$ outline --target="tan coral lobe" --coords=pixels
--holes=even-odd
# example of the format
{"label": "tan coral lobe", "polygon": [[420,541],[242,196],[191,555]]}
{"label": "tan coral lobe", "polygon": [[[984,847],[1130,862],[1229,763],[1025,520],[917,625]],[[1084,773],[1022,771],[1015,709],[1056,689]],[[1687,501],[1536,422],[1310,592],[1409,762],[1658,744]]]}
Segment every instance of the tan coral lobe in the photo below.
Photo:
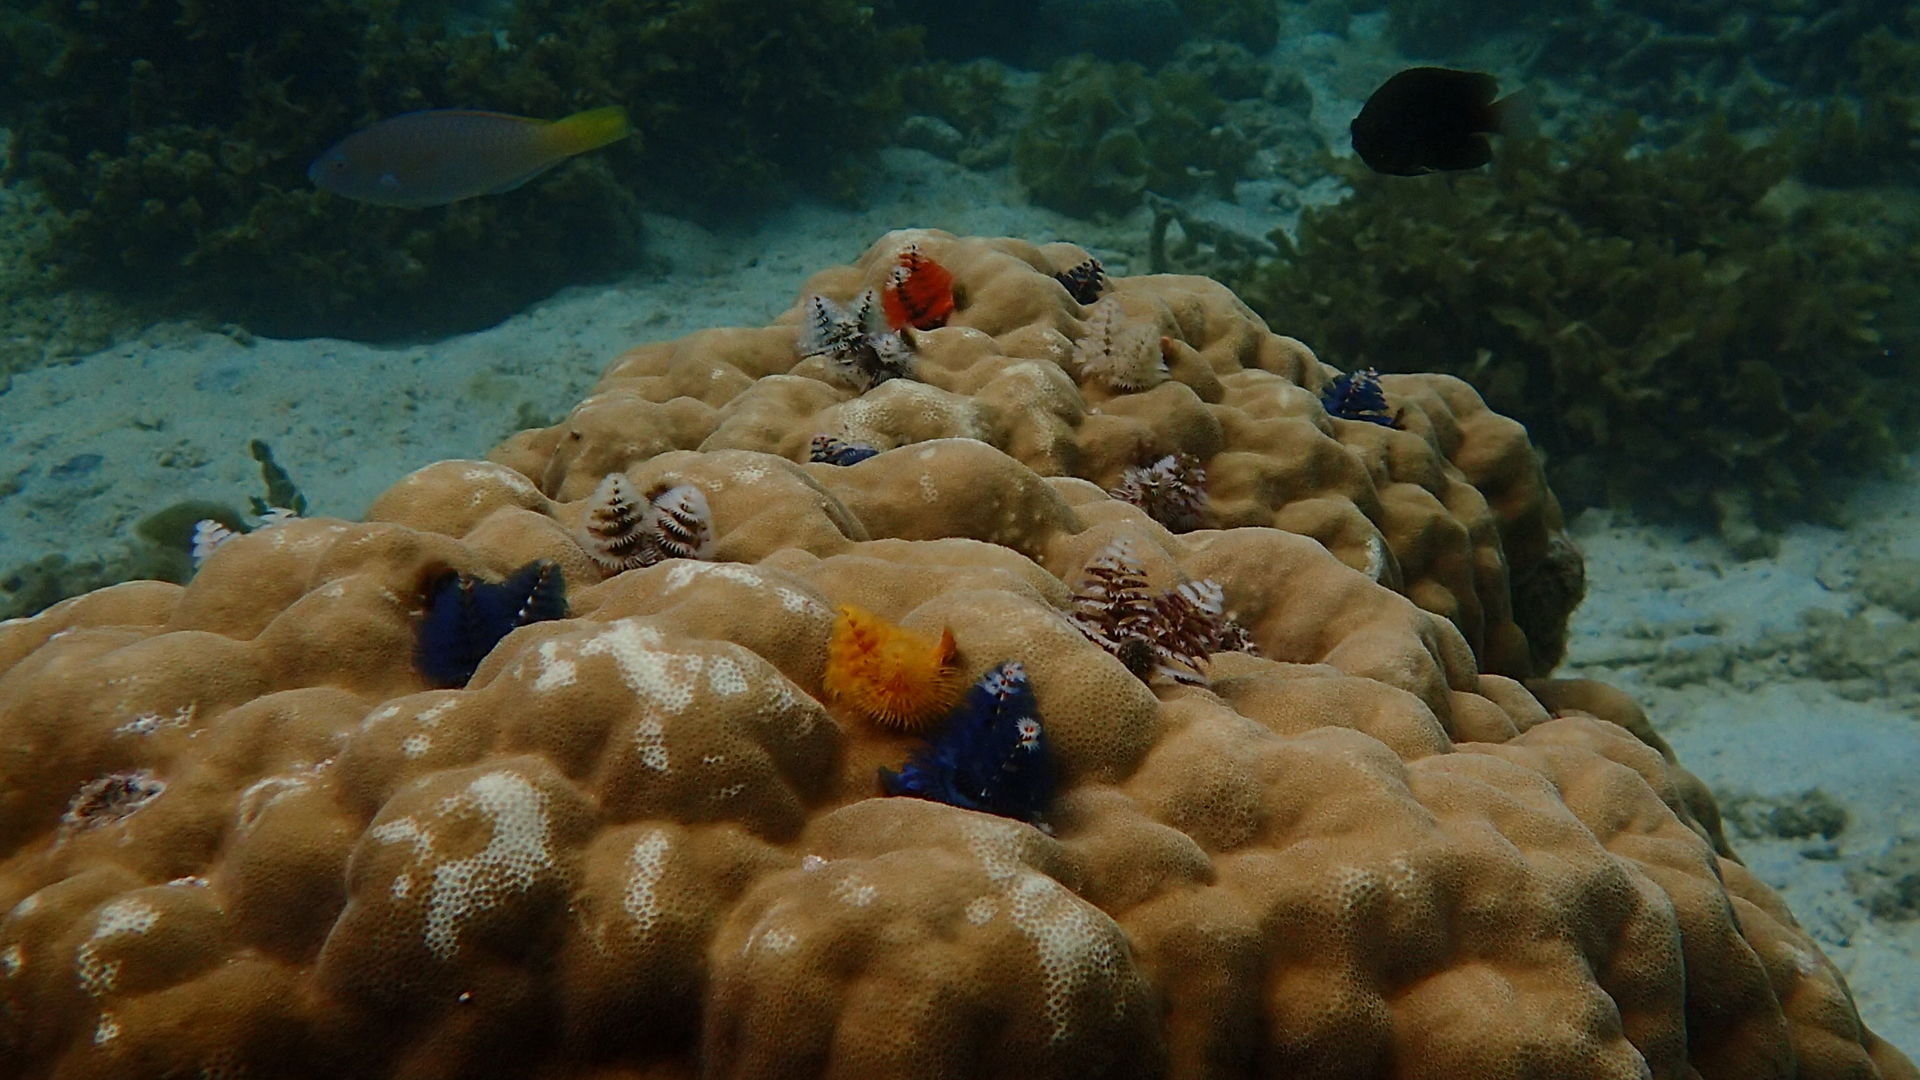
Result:
{"label": "tan coral lobe", "polygon": [[[125,583],[0,626],[0,1075],[31,1077],[684,1077],[852,1080],[1307,1077],[1371,1080],[1548,1077],[1558,1080],[1920,1080],[1909,1060],[1863,1027],[1840,972],[1724,841],[1712,802],[1625,694],[1549,678],[1584,577],[1526,433],[1454,378],[1383,375],[1403,427],[1330,421],[1318,398],[1332,371],[1212,280],[1175,276],[1092,278],[1084,307],[1057,275],[1088,263],[1083,249],[906,229],[810,279],[774,326],[711,330],[627,352],[562,423],[512,436],[484,462],[436,462],[396,481],[361,522],[297,519],[222,542],[189,585]],[[924,737],[867,721],[845,700],[841,609],[870,611],[870,644],[915,641],[904,656],[967,685],[1004,660],[1025,666],[1052,759],[1054,831],[879,789]],[[414,595],[445,569],[493,581],[536,559],[562,569],[571,616],[514,629],[459,690],[431,689],[413,667]],[[812,296],[843,305],[886,284],[909,246],[952,273],[960,302],[942,327],[914,333],[910,371],[803,355]],[[1204,471],[1206,520],[1182,532],[1111,491],[1134,469],[1180,454]],[[809,460],[821,432],[886,451],[850,467]],[[1089,353],[1101,341],[1150,342],[1117,367]]]}

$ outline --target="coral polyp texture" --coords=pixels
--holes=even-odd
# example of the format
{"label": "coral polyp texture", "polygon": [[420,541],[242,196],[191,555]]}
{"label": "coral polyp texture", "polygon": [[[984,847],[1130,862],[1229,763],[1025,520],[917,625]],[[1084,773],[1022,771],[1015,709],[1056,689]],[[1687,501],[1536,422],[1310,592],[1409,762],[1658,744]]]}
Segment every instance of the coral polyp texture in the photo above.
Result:
{"label": "coral polyp texture", "polygon": [[[1546,679],[1581,572],[1524,433],[1453,378],[1383,375],[1399,427],[1328,417],[1319,394],[1337,375],[1203,278],[1113,277],[1099,299],[1159,341],[1167,378],[1131,393],[1080,374],[1073,353],[1093,314],[1055,276],[1087,261],[1080,248],[913,232],[887,235],[856,264],[821,271],[773,327],[715,330],[625,354],[562,424],[513,436],[485,462],[442,461],[398,480],[360,523],[299,517],[219,544],[190,584],[123,583],[0,628],[0,1073],[33,1077],[1211,1077],[1898,1078],[1920,1074],[1861,1024],[1840,974],[1719,836],[1712,800],[1619,693]],[[914,334],[915,371],[859,391],[801,341],[809,310],[881,289],[909,243],[955,276],[948,324]],[[922,732],[877,725],[826,687],[838,610],[855,607],[936,647],[967,696]],[[458,689],[432,688],[415,663],[423,593],[449,578],[495,583],[532,564],[566,585],[564,616],[512,627]],[[638,492],[699,491],[710,531],[698,554],[621,570],[593,545],[610,473]],[[1131,468],[1172,453],[1204,469],[1209,526],[1177,534],[1110,491]],[[1085,583],[1105,576],[1167,624],[1132,669],[1086,630],[1119,632]],[[820,435],[880,451],[847,466],[810,460]]]}

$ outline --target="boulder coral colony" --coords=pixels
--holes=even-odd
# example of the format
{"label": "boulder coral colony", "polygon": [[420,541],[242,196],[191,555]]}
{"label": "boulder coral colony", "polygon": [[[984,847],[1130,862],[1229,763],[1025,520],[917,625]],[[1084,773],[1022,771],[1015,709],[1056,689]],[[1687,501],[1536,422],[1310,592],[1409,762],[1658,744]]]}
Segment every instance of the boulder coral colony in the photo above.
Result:
{"label": "boulder coral colony", "polygon": [[[221,544],[190,584],[118,584],[0,628],[0,1061],[21,1076],[1217,1077],[1900,1078],[1920,1072],[1862,1026],[1839,973],[1723,841],[1711,795],[1670,756],[1630,701],[1598,684],[1550,680],[1582,571],[1524,431],[1448,375],[1381,375],[1388,423],[1330,417],[1321,402],[1338,375],[1207,278],[1102,276],[1088,304],[1068,294],[1081,249],[917,231],[884,236],[857,264],[823,270],[772,327],[713,330],[628,352],[562,423],[514,435],[485,461],[441,461],[399,480],[360,522],[295,518]],[[881,792],[921,784],[947,751],[836,700],[823,684],[843,606],[934,643],[976,711],[1001,709],[1024,746],[1043,724],[1051,783],[1043,825]],[[953,273],[955,306],[943,328],[909,331],[906,370],[860,391],[827,355],[802,356],[808,311],[885,288],[908,245]],[[513,629],[459,689],[432,689],[413,660],[423,593],[539,565],[566,582],[565,615]],[[1095,643],[1085,581],[1097,569],[1217,620],[1179,679]],[[700,493],[711,531],[681,557],[606,564],[610,475],[628,513],[684,487]],[[1109,488],[1184,456],[1205,520],[1177,534]],[[1099,304],[1111,339],[1157,341],[1151,385],[1119,390],[1077,349]],[[812,459],[857,444],[879,452],[845,465]]]}

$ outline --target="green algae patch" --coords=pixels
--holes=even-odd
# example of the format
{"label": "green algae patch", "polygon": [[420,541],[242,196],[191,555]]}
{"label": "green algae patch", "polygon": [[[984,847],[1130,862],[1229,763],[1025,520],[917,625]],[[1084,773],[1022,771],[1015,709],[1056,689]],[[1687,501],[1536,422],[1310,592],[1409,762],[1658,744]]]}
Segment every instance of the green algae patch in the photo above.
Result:
{"label": "green algae patch", "polygon": [[1336,367],[1447,371],[1472,381],[1496,410],[1521,420],[1544,453],[1554,489],[1571,505],[1631,505],[1660,517],[1710,519],[1730,534],[1837,515],[1849,478],[1887,466],[1920,401],[1908,333],[1887,284],[1911,274],[1912,252],[1870,225],[1849,224],[1823,198],[1785,185],[1793,155],[1783,146],[1745,147],[1720,125],[1684,146],[1640,153],[1637,121],[1630,116],[1598,127],[1560,151],[1544,140],[1504,142],[1488,172],[1407,180],[1348,170],[1351,198],[1304,213],[1294,238],[1275,233],[1282,257],[1241,273],[1235,289],[1273,324],[1303,339]]}

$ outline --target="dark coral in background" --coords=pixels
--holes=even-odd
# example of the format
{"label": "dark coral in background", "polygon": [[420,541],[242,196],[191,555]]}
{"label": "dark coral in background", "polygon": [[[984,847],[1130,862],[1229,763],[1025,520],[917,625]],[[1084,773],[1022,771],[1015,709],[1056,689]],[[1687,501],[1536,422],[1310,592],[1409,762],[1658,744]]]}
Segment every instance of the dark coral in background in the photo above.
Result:
{"label": "dark coral in background", "polygon": [[1786,183],[1793,156],[1784,146],[1745,147],[1721,126],[1674,150],[1633,153],[1640,129],[1630,116],[1565,145],[1508,140],[1488,173],[1414,181],[1352,173],[1353,196],[1339,204],[1305,213],[1295,242],[1276,232],[1283,256],[1235,285],[1251,305],[1344,369],[1445,370],[1473,381],[1492,406],[1523,421],[1545,456],[1554,489],[1570,505],[1631,504],[1662,516],[1699,516],[1730,532],[1834,513],[1845,492],[1844,479],[1886,465],[1920,400],[1913,374],[1912,327],[1889,284],[1911,275],[1913,252],[1843,220],[1824,200]]}
{"label": "dark coral in background", "polygon": [[[916,52],[911,32],[882,30],[872,10],[843,0],[764,5],[735,0],[524,0],[502,30],[453,31],[372,0],[224,4],[167,0],[52,0],[0,20],[0,58],[12,81],[0,89],[0,120],[15,131],[7,175],[36,177],[63,218],[45,255],[62,266],[69,281],[157,299],[274,334],[385,337],[443,333],[487,325],[566,284],[596,280],[638,264],[641,203],[712,216],[766,204],[795,181],[845,190],[855,152],[868,148],[892,108],[892,68]],[[570,163],[511,194],[414,212],[359,205],[314,191],[305,178],[307,163],[342,135],[383,117],[426,107],[482,107],[551,118],[604,103],[628,106],[641,137]]]}

